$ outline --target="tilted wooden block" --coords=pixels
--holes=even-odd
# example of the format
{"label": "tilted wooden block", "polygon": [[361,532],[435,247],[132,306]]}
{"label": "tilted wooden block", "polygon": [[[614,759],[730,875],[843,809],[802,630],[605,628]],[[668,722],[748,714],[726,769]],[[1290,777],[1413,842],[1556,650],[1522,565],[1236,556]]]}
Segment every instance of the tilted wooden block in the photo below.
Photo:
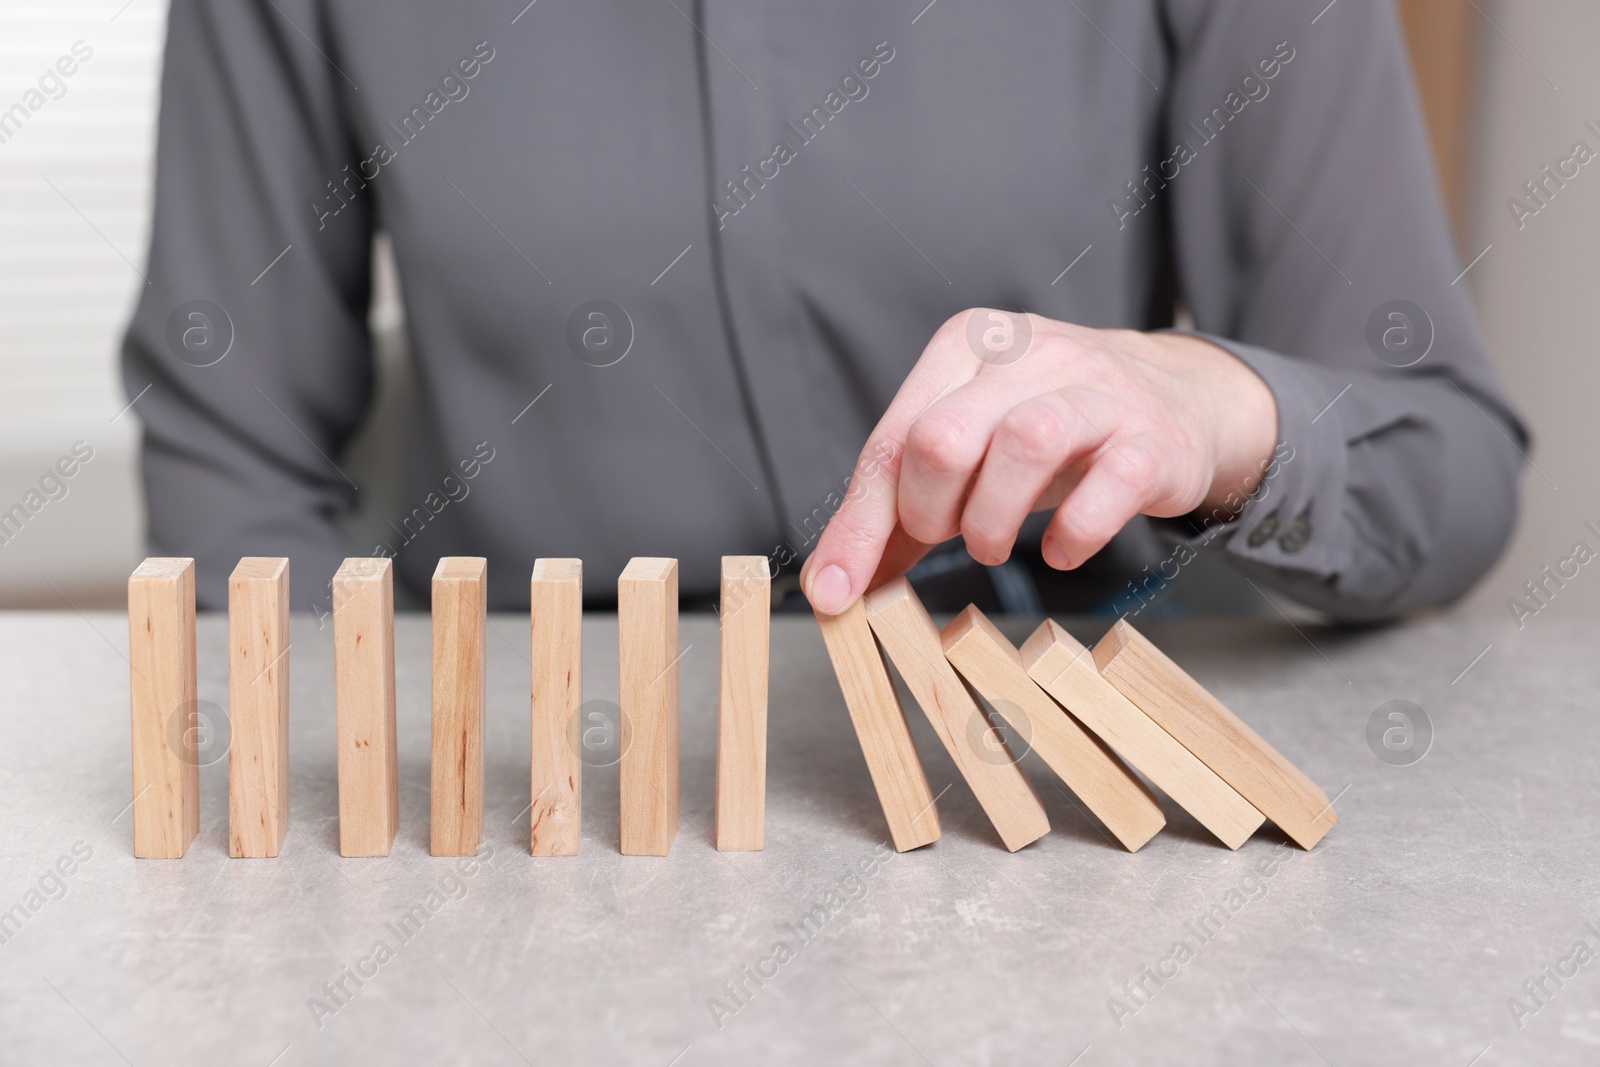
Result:
{"label": "tilted wooden block", "polygon": [[340,855],[348,857],[388,856],[398,828],[398,798],[392,561],[387,558],[346,558],[332,581],[332,595]]}
{"label": "tilted wooden block", "polygon": [[579,745],[581,691],[582,561],[568,558],[543,558],[536,560],[531,578],[530,595],[531,674],[530,851],[533,856],[577,856],[580,843],[581,757]]}
{"label": "tilted wooden block", "polygon": [[1033,680],[1126,761],[1168,795],[1231,849],[1238,849],[1262,823],[1265,817],[1205,764],[1101,676],[1089,651],[1052,620],[1046,620],[1021,648],[1022,663]]}
{"label": "tilted wooden block", "polygon": [[906,578],[899,578],[866,595],[867,618],[878,640],[928,718],[955,765],[973,791],[1007,849],[1014,852],[1049,832],[1048,818],[1033,789],[1003,742],[994,743],[992,728],[942,651],[940,632]]}
{"label": "tilted wooden block", "polygon": [[430,853],[436,856],[471,856],[477,853],[482,837],[484,794],[484,741],[487,583],[485,559],[478,557],[444,557],[439,560],[431,582],[432,659]]}
{"label": "tilted wooden block", "polygon": [[1152,793],[1096,738],[1089,734],[1027,675],[1017,648],[974,606],[970,606],[945,627],[941,637],[944,654],[978,692],[984,696],[1126,848],[1135,852],[1163,827],[1166,819]]}
{"label": "tilted wooden block", "polygon": [[1125,620],[1119,620],[1092,650],[1099,673],[1302,847],[1311,849],[1338,819],[1322,790]]}
{"label": "tilted wooden block", "polygon": [[621,853],[629,855],[668,855],[679,823],[678,628],[678,572],[676,559],[635,557],[627,565],[618,580],[619,673],[624,753],[620,759]]}
{"label": "tilted wooden block", "polygon": [[840,615],[815,614],[888,826],[894,848],[901,853],[939,840],[940,828],[934,799],[912,740],[907,720],[866,616],[866,606],[860,600]]}
{"label": "tilted wooden block", "polygon": [[717,850],[762,850],[764,842],[764,818],[771,590],[769,563],[764,556],[723,556],[721,575],[717,774],[715,837]]}
{"label": "tilted wooden block", "polygon": [[288,828],[289,782],[289,562],[286,558],[242,557],[229,579],[229,824],[230,856],[241,858],[277,857]]}
{"label": "tilted wooden block", "polygon": [[195,617],[194,560],[186,558],[149,558],[133,571],[128,584],[133,850],[138,858],[181,858],[197,833],[199,824],[197,728],[197,683]]}

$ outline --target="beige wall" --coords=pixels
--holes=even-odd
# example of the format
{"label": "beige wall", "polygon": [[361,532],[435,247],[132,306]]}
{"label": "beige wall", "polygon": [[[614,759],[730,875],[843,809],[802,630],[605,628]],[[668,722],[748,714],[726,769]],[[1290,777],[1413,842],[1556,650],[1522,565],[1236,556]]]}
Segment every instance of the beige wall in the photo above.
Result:
{"label": "beige wall", "polygon": [[[1600,553],[1600,537],[1582,528],[1588,520],[1600,527],[1600,352],[1600,158],[1587,166],[1519,229],[1506,204],[1542,167],[1568,155],[1578,139],[1600,154],[1600,135],[1584,127],[1587,120],[1600,129],[1600,5],[1584,0],[1503,0],[1482,6],[1498,28],[1480,35],[1482,54],[1478,135],[1469,198],[1468,259],[1493,246],[1467,276],[1490,350],[1511,395],[1534,430],[1533,465],[1523,480],[1523,519],[1507,555],[1464,606],[1468,610],[1501,614],[1511,622],[1507,601],[1545,566],[1569,555],[1578,538]],[[1600,605],[1599,560],[1555,592],[1527,629],[1551,618],[1593,614]]]}

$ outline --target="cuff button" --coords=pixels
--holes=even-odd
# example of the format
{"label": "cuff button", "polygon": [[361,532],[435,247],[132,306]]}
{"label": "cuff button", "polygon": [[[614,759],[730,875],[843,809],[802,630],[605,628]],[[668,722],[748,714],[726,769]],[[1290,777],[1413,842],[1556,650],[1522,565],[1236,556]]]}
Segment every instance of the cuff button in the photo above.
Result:
{"label": "cuff button", "polygon": [[1312,536],[1313,530],[1309,515],[1311,510],[1307,508],[1294,521],[1283,535],[1279,538],[1278,543],[1282,551],[1289,554],[1297,553],[1306,547]]}
{"label": "cuff button", "polygon": [[1273,537],[1277,531],[1279,524],[1278,512],[1275,510],[1267,516],[1252,530],[1247,539],[1247,545],[1252,548],[1259,547]]}

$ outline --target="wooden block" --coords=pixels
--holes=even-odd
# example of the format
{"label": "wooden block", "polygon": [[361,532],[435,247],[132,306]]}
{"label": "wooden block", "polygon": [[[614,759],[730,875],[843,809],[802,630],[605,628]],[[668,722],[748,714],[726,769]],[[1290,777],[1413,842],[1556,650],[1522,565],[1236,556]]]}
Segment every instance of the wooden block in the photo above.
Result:
{"label": "wooden block", "polygon": [[1014,852],[1049,832],[1048,818],[1032,787],[1003,743],[996,748],[986,744],[993,729],[942,651],[940,632],[906,579],[899,578],[868,594],[865,599],[868,620],[881,645],[928,718],[955,765],[973,791],[1007,849]]}
{"label": "wooden block", "polygon": [[444,557],[439,560],[431,582],[432,655],[430,853],[436,856],[470,856],[476,854],[482,838],[486,635],[486,560],[479,557]]}
{"label": "wooden block", "polygon": [[148,558],[132,573],[128,584],[133,845],[136,858],[182,858],[199,827],[198,754],[196,747],[197,675],[196,662],[194,560],[186,558]]}
{"label": "wooden block", "polygon": [[535,561],[530,584],[531,698],[530,853],[535,856],[577,856],[580,842],[581,752],[579,747],[581,684],[582,565],[579,559],[542,558]]}
{"label": "wooden block", "polygon": [[970,606],[945,627],[940,638],[945,655],[975,689],[986,698],[1119,841],[1131,851],[1136,851],[1164,826],[1165,817],[1152,793],[1097,739],[1088,733],[1027,675],[1016,647],[975,607]]}
{"label": "wooden block", "polygon": [[723,556],[721,574],[717,776],[715,834],[717,850],[762,850],[764,842],[764,818],[771,588],[769,562],[765,556]]}
{"label": "wooden block", "polygon": [[288,828],[289,630],[289,562],[287,558],[247,557],[241,559],[229,578],[229,842],[230,856],[238,858],[277,857]]}
{"label": "wooden block", "polygon": [[940,828],[934,799],[912,740],[906,717],[867,619],[865,604],[859,601],[842,614],[832,616],[817,612],[817,620],[897,852],[903,852],[939,840]]}
{"label": "wooden block", "polygon": [[1089,651],[1051,619],[1045,621],[1024,644],[1020,654],[1025,668],[1034,681],[1132,766],[1167,794],[1231,849],[1239,848],[1264,821],[1264,816],[1205,764],[1101,676]]}
{"label": "wooden block", "polygon": [[678,628],[678,572],[676,559],[634,557],[618,578],[619,675],[624,750],[620,759],[621,853],[628,855],[667,856],[677,831],[679,818]]}
{"label": "wooden block", "polygon": [[346,558],[333,579],[332,588],[340,855],[348,857],[388,856],[398,827],[393,590],[392,563],[389,558]]}
{"label": "wooden block", "polygon": [[1311,849],[1338,820],[1323,791],[1205,689],[1124,620],[1119,620],[1092,650],[1100,674],[1302,847]]}

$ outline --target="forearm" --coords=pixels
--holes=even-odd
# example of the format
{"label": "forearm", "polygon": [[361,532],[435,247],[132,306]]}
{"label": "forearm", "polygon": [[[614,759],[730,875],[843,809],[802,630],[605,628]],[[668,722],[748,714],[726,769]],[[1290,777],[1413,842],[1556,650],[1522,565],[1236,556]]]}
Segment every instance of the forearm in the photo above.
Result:
{"label": "forearm", "polygon": [[1455,600],[1486,572],[1508,540],[1517,508],[1517,476],[1522,460],[1522,428],[1497,402],[1452,378],[1369,373],[1345,375],[1251,346],[1221,342],[1241,356],[1273,389],[1281,414],[1277,454],[1264,483],[1247,500],[1235,521],[1220,528],[1210,512],[1154,524],[1167,538],[1220,549],[1253,580],[1340,620],[1357,621],[1385,618]]}
{"label": "forearm", "polygon": [[149,274],[122,349],[124,386],[144,429],[142,456],[151,551],[197,558],[197,595],[202,607],[222,607],[228,573],[241,555],[289,556],[295,608],[305,611],[325,587],[342,552],[332,515],[355,502],[357,489],[335,464],[339,449],[362,417],[373,381],[365,316],[369,289],[370,205],[365,199],[350,205],[333,226],[320,228],[312,197],[345,164],[351,139],[339,107],[340,80],[314,42],[281,31],[286,16],[316,28],[309,0],[281,0],[287,11],[229,0],[186,0],[171,7],[163,78]]}

